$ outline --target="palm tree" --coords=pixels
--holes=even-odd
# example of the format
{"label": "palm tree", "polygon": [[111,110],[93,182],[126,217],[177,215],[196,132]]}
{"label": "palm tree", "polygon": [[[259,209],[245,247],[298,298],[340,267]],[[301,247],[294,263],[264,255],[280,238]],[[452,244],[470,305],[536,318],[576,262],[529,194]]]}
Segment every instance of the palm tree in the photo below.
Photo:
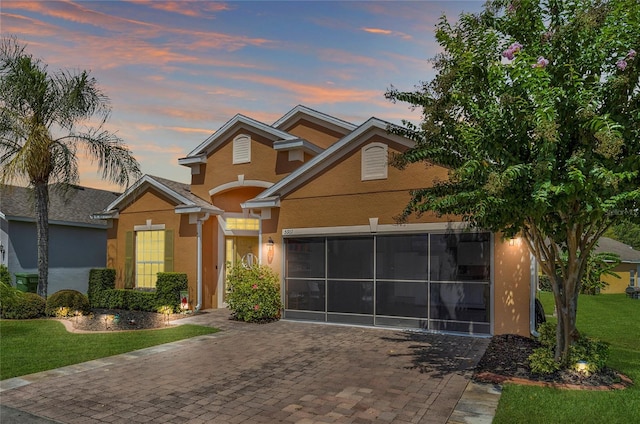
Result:
{"label": "palm tree", "polygon": [[[140,174],[139,164],[121,139],[103,128],[110,114],[109,99],[98,87],[95,79],[86,71],[72,73],[65,70],[49,72],[46,64],[28,54],[15,38],[2,38],[0,50],[0,184],[7,184],[16,180],[27,184],[34,190],[38,261],[38,294],[46,298],[48,282],[48,210],[50,185],[56,183],[57,188],[79,183],[78,162],[78,148],[95,163],[101,172],[102,178],[123,186],[129,186],[130,179],[137,178]],[[92,125],[92,119],[99,118],[97,125]]]}

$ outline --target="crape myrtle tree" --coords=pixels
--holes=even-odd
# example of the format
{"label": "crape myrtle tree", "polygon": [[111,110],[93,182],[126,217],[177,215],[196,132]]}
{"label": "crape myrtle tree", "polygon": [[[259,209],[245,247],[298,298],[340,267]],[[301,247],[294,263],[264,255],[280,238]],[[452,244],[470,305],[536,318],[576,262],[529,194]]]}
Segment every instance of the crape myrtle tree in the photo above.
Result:
{"label": "crape myrtle tree", "polygon": [[33,189],[34,197],[37,234],[38,269],[38,294],[47,298],[49,229],[48,224],[49,189],[53,184],[62,189],[79,182],[78,163],[78,150],[96,164],[103,178],[123,186],[128,185],[130,179],[140,174],[138,163],[122,140],[103,128],[110,113],[109,100],[99,88],[95,79],[86,71],[74,73],[63,70],[50,72],[41,60],[33,58],[15,38],[5,37],[0,41],[0,184],[7,184],[13,181],[25,182]]}
{"label": "crape myrtle tree", "polygon": [[432,187],[413,191],[402,217],[427,211],[461,216],[473,226],[501,233],[506,237],[522,237],[550,280],[558,314],[556,360],[567,366],[569,347],[579,336],[576,326],[576,312],[581,283],[592,251],[601,235],[612,225],[622,220],[638,221],[640,204],[640,56],[640,4],[639,0],[571,1],[492,0],[487,2],[480,14],[462,14],[454,26],[443,16],[437,26],[436,37],[443,51],[432,60],[437,75],[432,81],[420,84],[414,92],[402,92],[392,87],[385,95],[389,100],[409,103],[422,111],[422,124],[416,125],[406,122],[388,130],[415,140],[415,147],[391,159],[398,168],[416,162],[436,163],[450,169],[448,181],[435,181]]}

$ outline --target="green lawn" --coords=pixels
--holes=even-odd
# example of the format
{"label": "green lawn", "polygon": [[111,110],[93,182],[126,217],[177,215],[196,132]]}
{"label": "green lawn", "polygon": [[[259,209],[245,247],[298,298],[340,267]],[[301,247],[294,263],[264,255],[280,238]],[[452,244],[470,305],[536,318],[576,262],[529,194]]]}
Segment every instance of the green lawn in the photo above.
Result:
{"label": "green lawn", "polygon": [[[589,336],[610,342],[611,350],[608,365],[630,377],[634,381],[635,385],[624,390],[602,392],[565,390],[512,385],[505,385],[499,404],[494,423],[640,423],[640,300],[631,299],[622,294],[611,294],[594,296],[579,296],[577,323],[579,331]],[[553,297],[551,293],[541,293],[541,299],[547,315],[553,314]]]}
{"label": "green lawn", "polygon": [[127,352],[196,336],[218,332],[215,328],[186,324],[159,330],[142,330],[122,332],[87,334],[75,334],[67,332],[62,323],[53,320],[39,319],[37,320],[0,320],[0,380],[56,368]]}

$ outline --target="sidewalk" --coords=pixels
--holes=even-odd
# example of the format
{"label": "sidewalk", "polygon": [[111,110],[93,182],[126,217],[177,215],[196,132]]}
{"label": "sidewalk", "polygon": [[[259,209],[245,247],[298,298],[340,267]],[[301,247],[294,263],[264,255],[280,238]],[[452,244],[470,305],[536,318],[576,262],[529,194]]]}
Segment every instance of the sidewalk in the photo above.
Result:
{"label": "sidewalk", "polygon": [[0,382],[0,420],[3,424],[18,414],[20,423],[129,423],[133,422],[202,423],[273,423],[277,422],[308,423],[476,423],[491,422],[499,394],[492,387],[469,382],[470,372],[486,348],[489,339],[283,321],[261,325],[240,323],[228,320],[228,310],[216,310],[178,321],[209,325],[222,329],[220,333],[190,339],[51,371]]}

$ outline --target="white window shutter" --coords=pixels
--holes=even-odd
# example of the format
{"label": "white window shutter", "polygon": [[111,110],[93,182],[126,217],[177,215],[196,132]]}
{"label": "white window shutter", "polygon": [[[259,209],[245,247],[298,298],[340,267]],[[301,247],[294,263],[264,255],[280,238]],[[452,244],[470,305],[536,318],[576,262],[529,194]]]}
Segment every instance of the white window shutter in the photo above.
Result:
{"label": "white window shutter", "polygon": [[361,177],[362,181],[369,180],[387,179],[388,175],[388,146],[385,144],[376,142],[363,147],[361,151]]}
{"label": "white window shutter", "polygon": [[233,164],[250,163],[251,161],[251,138],[247,135],[239,135],[233,139]]}

